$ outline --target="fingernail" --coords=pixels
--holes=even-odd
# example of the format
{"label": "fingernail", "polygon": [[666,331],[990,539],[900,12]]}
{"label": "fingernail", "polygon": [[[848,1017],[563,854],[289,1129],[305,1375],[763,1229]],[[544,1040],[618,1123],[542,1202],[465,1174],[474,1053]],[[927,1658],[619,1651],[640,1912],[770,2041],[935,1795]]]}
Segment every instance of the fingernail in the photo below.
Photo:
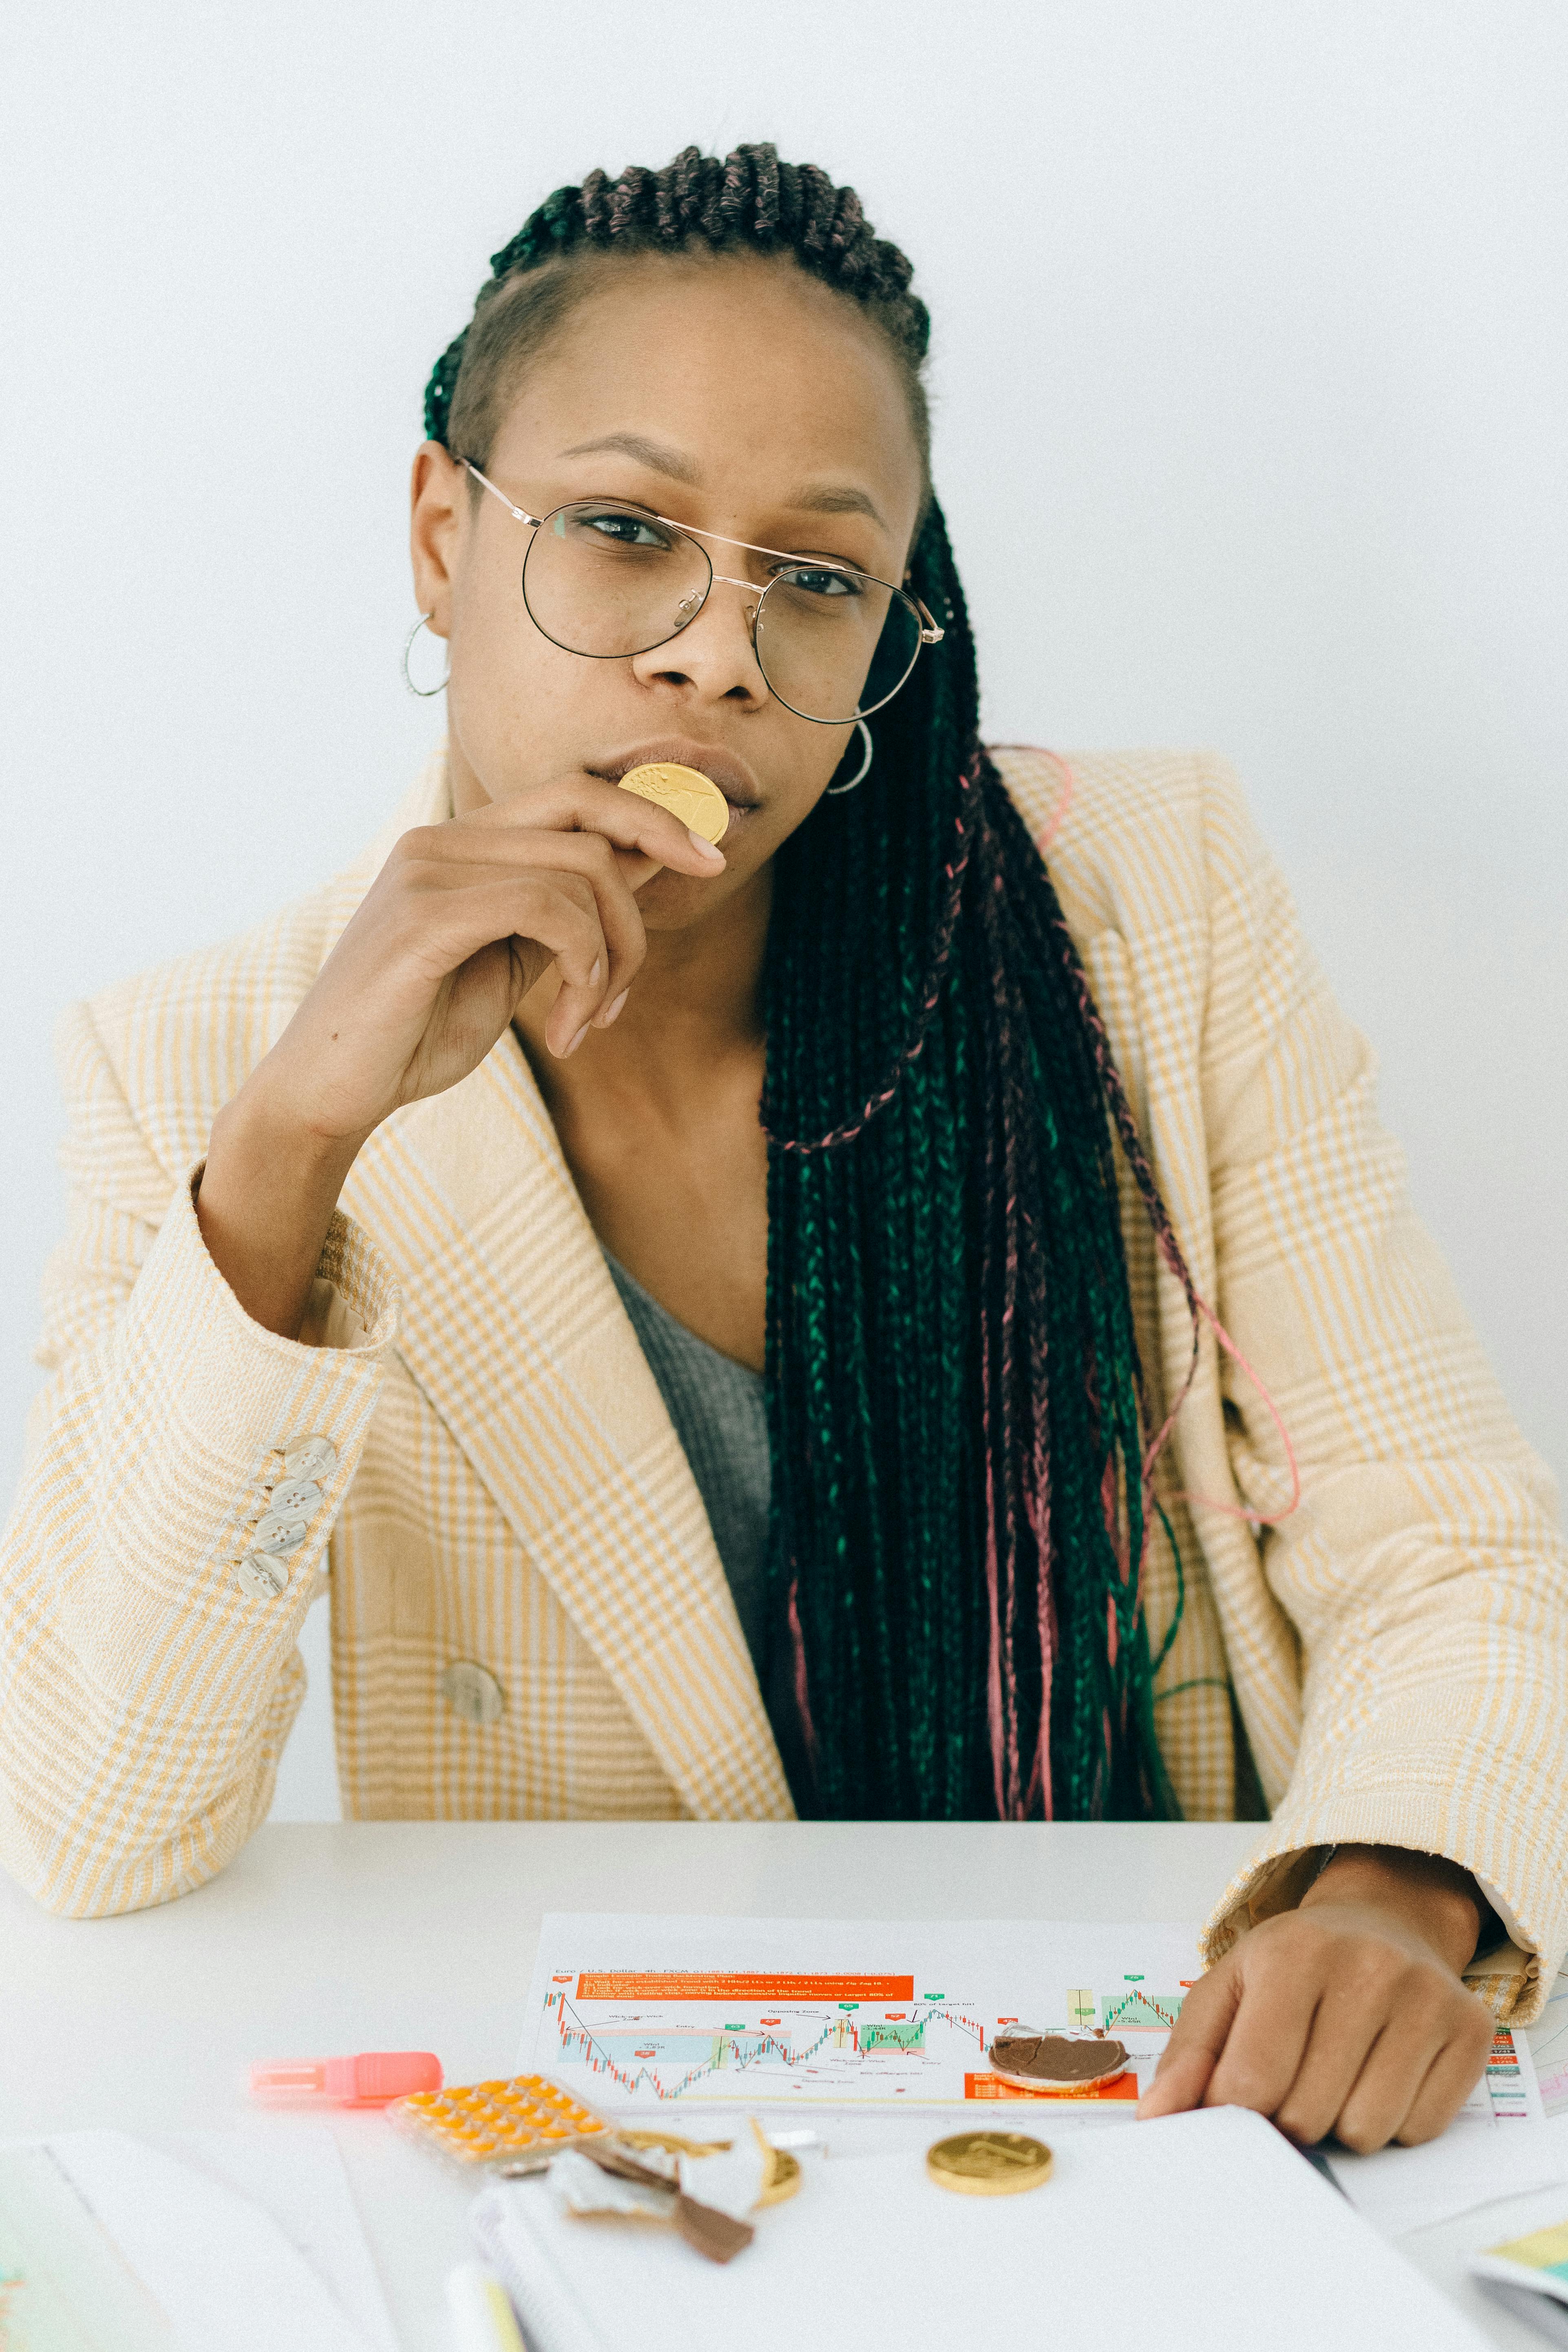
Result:
{"label": "fingernail", "polygon": [[596,986],[599,981],[601,972],[601,962],[596,959],[591,971],[587,983],[590,988]]}
{"label": "fingernail", "polygon": [[704,836],[692,828],[688,828],[690,840],[696,848],[710,858],[724,863],[722,852]]}
{"label": "fingernail", "polygon": [[600,1018],[599,1025],[604,1029],[607,1029],[618,1017],[627,999],[630,991],[623,991],[612,1003]]}
{"label": "fingernail", "polygon": [[567,1058],[577,1050],[588,1033],[588,1024],[584,1024],[564,1050],[562,1058]]}

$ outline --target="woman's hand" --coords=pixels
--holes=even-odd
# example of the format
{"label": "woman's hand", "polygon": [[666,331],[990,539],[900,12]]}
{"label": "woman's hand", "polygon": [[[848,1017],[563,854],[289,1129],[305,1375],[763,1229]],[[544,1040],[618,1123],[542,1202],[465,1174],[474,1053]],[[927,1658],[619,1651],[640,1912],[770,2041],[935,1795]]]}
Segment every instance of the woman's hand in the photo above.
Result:
{"label": "woman's hand", "polygon": [[1474,1952],[1482,1908],[1471,1878],[1442,1859],[1388,1848],[1340,1849],[1299,1906],[1252,1928],[1188,1996],[1139,2116],[1149,2118],[1202,2105],[1237,2105],[1260,2111],[1298,2144],[1312,2145],[1332,2131],[1352,2150],[1369,2152],[1393,2140],[1413,2146],[1444,2130],[1482,2073],[1493,2029],[1491,2014],[1458,1977]]}
{"label": "woman's hand", "polygon": [[605,782],[584,776],[535,788],[463,817],[408,833],[398,842],[278,1045],[248,1083],[285,1087],[293,1118],[314,1135],[361,1141],[395,1108],[448,1088],[478,1066],[510,1022],[521,1000],[552,964],[563,982],[545,1033],[552,1053],[567,1055],[594,1018],[604,1016],[631,984],[647,948],[634,892],[664,865],[705,879],[723,871],[723,855],[690,833],[670,813]]}
{"label": "woman's hand", "polygon": [[215,1122],[196,1207],[209,1254],[252,1318],[288,1337],[298,1334],[332,1210],[357,1150],[392,1110],[452,1087],[479,1066],[509,1024],[523,997],[552,966],[562,982],[544,1031],[552,1053],[572,1053],[591,1024],[614,1021],[647,951],[635,893],[664,866],[701,879],[722,873],[724,857],[663,809],[602,780],[580,775],[532,789],[460,818],[409,833],[400,839],[282,1036]]}

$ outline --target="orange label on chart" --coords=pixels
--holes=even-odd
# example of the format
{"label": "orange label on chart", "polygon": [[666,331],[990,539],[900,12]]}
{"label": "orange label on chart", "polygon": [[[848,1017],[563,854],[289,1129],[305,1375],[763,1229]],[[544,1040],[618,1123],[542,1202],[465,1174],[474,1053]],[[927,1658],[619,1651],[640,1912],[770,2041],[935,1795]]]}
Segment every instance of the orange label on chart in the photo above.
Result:
{"label": "orange label on chart", "polygon": [[971,2100],[1027,2101],[1034,2100],[1090,2100],[1137,2101],[1139,2094],[1136,2074],[1129,2069],[1114,2076],[1079,2086],[1057,2089],[1042,2086],[1026,2088],[1009,2082],[997,2074],[967,2073],[964,2077],[964,2097]]}
{"label": "orange label on chart", "polygon": [[912,1976],[850,1976],[680,1972],[633,1973],[600,1971],[579,1973],[576,1996],[581,2000],[753,2002],[814,2000],[910,2001],[914,1994]]}

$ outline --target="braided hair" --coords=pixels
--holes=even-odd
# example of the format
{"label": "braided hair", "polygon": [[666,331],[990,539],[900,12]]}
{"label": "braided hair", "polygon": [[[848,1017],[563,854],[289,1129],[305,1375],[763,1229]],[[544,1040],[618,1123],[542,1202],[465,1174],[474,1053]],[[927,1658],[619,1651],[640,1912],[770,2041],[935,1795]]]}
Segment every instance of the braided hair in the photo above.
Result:
{"label": "braided hair", "polygon": [[[945,626],[945,640],[872,721],[873,765],[857,792],[823,799],[777,854],[763,995],[769,1226],[765,1375],[773,1486],[767,1562],[772,1640],[759,1670],[800,1811],[823,1817],[1171,1818],[1178,1810],[1157,1748],[1142,1584],[1152,1507],[1149,1443],[1119,1211],[1114,1128],[1167,1264],[1192,1293],[1046,866],[978,734],[977,667],[942,509],[929,496],[910,559],[910,585]],[[754,144],[718,161],[689,147],[664,170],[595,173],[550,195],[497,256],[470,324],[437,362],[425,400],[428,435],[482,465],[519,367],[612,254],[772,255],[826,281],[876,322],[903,375],[923,457],[929,442],[921,375],[931,324],[903,254],[873,234],[854,192]]]}

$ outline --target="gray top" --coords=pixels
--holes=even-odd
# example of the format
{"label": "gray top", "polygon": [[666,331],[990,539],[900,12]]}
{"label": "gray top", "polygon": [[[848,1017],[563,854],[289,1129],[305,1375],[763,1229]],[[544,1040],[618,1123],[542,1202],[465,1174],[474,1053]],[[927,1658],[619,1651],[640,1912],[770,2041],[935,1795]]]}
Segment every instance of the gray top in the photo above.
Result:
{"label": "gray top", "polygon": [[605,1259],[698,1485],[749,1647],[761,1672],[763,1623],[763,1567],[771,1496],[771,1463],[763,1376],[719,1350],[681,1324],[606,1251]]}

